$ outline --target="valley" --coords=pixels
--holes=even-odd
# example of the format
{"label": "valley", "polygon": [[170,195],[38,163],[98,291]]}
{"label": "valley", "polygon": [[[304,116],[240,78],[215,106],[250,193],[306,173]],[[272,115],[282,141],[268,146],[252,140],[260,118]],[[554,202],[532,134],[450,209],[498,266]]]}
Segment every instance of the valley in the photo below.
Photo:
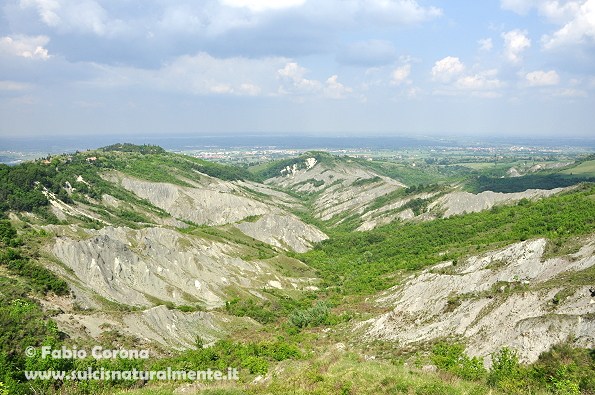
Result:
{"label": "valley", "polygon": [[[595,389],[595,176],[592,153],[522,152],[490,162],[494,149],[481,155],[421,148],[414,154],[374,155],[303,150],[281,157],[243,161],[208,161],[150,145],[114,144],[99,149],[52,156],[12,166],[0,165],[2,220],[0,230],[0,324],[4,329],[0,351],[0,394],[43,393],[198,394],[370,394],[593,393]],[[124,380],[108,383],[25,381],[23,369],[82,369],[88,368],[240,368],[238,382],[190,383]],[[146,347],[152,356],[147,360],[44,360],[38,355],[26,358],[24,349],[43,345],[89,347],[98,343],[109,348]]]}

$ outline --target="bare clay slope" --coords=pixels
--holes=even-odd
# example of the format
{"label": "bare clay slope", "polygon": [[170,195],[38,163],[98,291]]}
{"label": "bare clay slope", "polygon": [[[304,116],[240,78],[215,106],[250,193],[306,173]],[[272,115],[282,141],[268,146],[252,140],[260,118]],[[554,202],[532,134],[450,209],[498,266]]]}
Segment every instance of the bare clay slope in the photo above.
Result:
{"label": "bare clay slope", "polygon": [[[495,206],[513,204],[523,199],[535,200],[550,196],[573,188],[574,187],[549,189],[529,189],[523,192],[509,193],[498,193],[490,191],[486,191],[476,194],[459,190],[458,188],[442,186],[442,192],[422,192],[399,198],[378,208],[364,212],[361,217],[362,223],[356,230],[363,231],[370,230],[397,220],[418,220],[423,221],[436,219],[438,217],[444,217],[488,210]],[[416,199],[422,200],[426,202],[422,211],[417,214],[406,205]]]}
{"label": "bare clay slope", "polygon": [[[450,185],[440,185],[425,191],[421,190],[409,192],[401,182],[378,173],[363,162],[349,157],[332,155],[318,152],[312,152],[272,167],[264,183],[299,195],[309,202],[310,214],[319,219],[331,223],[341,223],[346,217],[351,217],[358,223],[357,230],[364,231],[396,221],[418,220],[423,221],[460,214],[487,210],[497,205],[512,204],[524,198],[531,199],[538,199],[562,192],[565,188],[558,188],[550,190],[532,189],[516,193],[498,193],[487,191],[477,194],[461,191],[460,186]],[[416,210],[412,210],[411,206],[414,201],[424,201]],[[303,207],[293,207],[297,209],[308,210]]]}
{"label": "bare clay slope", "polygon": [[[283,206],[297,203],[287,195],[264,187],[244,182],[226,182],[201,174],[200,182],[193,182],[193,187],[186,187],[169,183],[158,183],[137,179],[118,172],[104,174],[105,178],[149,201],[156,206],[170,213],[173,217],[200,225],[214,225],[236,224],[237,228],[254,238],[282,249],[293,250],[303,252],[309,249],[313,243],[328,238],[325,234],[312,225],[306,224],[297,217],[285,210]],[[271,196],[268,201],[258,200],[252,193],[250,188],[257,189],[259,194]],[[255,221],[246,224],[241,221],[251,217],[260,217]]]}
{"label": "bare clay slope", "polygon": [[522,242],[479,256],[473,256],[455,266],[452,261],[443,263],[410,277],[403,285],[394,288],[377,301],[381,304],[394,306],[393,311],[367,322],[366,337],[388,339],[404,345],[431,341],[446,337],[460,338],[467,343],[467,352],[473,356],[485,357],[505,346],[517,349],[521,358],[524,362],[534,362],[539,354],[568,339],[583,347],[593,347],[595,343],[595,298],[589,286],[582,281],[595,267],[595,235],[586,239],[578,252],[569,255],[549,258],[544,256],[547,242],[544,238]]}
{"label": "bare clay slope", "polygon": [[347,157],[333,157],[327,154],[313,153],[296,159],[294,163],[280,169],[264,182],[268,185],[272,185],[304,195],[309,195],[313,197],[312,214],[316,217],[325,221],[330,220],[334,217],[349,214],[361,214],[365,211],[367,206],[377,198],[403,187],[403,184],[391,178],[377,174],[372,170],[361,165]]}
{"label": "bare clay slope", "polygon": [[[298,199],[254,181],[242,180],[227,181],[199,172],[179,172],[169,154],[172,182],[157,182],[129,175],[127,166],[105,167],[98,171],[103,180],[101,194],[64,202],[48,190],[46,195],[50,201],[53,213],[68,224],[40,226],[51,236],[44,249],[56,271],[69,281],[74,297],[56,318],[61,329],[73,336],[99,337],[105,330],[112,329],[169,347],[191,347],[197,334],[209,341],[223,337],[235,323],[247,327],[259,325],[251,319],[231,317],[213,310],[224,306],[226,301],[239,295],[266,299],[263,289],[272,289],[299,294],[300,290],[314,290],[317,280],[309,277],[291,277],[292,268],[299,268],[301,272],[310,272],[299,261],[285,259],[285,251],[308,251],[314,243],[328,238],[325,234],[312,225],[305,223],[286,209],[302,205]],[[282,275],[276,259],[287,262]],[[129,161],[144,160],[143,156],[131,155]],[[186,312],[171,307],[207,310]],[[123,222],[117,213],[125,213],[130,219]],[[128,158],[126,152],[117,157]],[[72,187],[69,194],[78,192]]]}
{"label": "bare clay slope", "polygon": [[224,305],[227,288],[233,286],[248,290],[257,290],[267,286],[282,288],[298,289],[304,286],[301,279],[290,279],[279,275],[276,270],[263,260],[248,260],[240,258],[248,253],[245,246],[226,240],[213,240],[182,234],[173,230],[161,228],[136,229],[106,227],[97,231],[87,230],[87,237],[82,239],[63,237],[57,239],[51,249],[52,253],[73,271],[78,280],[103,297],[123,304],[137,306],[151,306],[157,301],[168,301],[178,305],[199,303],[208,308]]}

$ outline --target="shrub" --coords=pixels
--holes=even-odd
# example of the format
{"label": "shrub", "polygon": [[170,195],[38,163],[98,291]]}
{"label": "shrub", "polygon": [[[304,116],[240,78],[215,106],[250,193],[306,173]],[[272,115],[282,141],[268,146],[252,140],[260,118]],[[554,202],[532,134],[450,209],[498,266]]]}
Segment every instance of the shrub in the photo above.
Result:
{"label": "shrub", "polygon": [[566,370],[563,366],[558,374],[558,377],[552,377],[552,387],[555,394],[560,395],[580,395],[581,392],[579,384],[572,380],[568,378],[563,378],[566,376],[565,371]]}
{"label": "shrub", "polygon": [[516,351],[510,349],[505,347],[498,352],[492,355],[492,367],[488,376],[488,384],[495,386],[500,387],[506,390],[511,390],[519,387],[521,379],[521,368]]}
{"label": "shrub", "polygon": [[315,306],[305,309],[299,309],[294,311],[289,317],[289,322],[296,327],[299,328],[313,327],[327,323],[329,317],[330,311],[330,306],[325,302],[318,302]]}
{"label": "shrub", "polygon": [[241,367],[253,374],[266,374],[270,363],[287,359],[300,358],[300,351],[294,346],[282,341],[271,342],[247,343],[234,342],[227,340],[220,340],[210,347],[187,350],[175,357],[162,359],[156,362],[151,370],[161,370],[167,367],[177,370],[205,370],[209,368],[221,370],[225,370],[229,367]]}
{"label": "shrub", "polygon": [[576,388],[585,393],[595,393],[595,351],[578,348],[569,343],[557,344],[550,350],[541,354],[537,362],[532,365],[531,370],[532,376],[540,385],[549,387],[553,392],[563,394],[573,394]]}
{"label": "shrub", "polygon": [[0,220],[0,242],[4,243],[6,245],[11,245],[12,241],[16,239],[17,233],[15,229],[11,225],[10,221],[6,220]]}
{"label": "shrub", "polygon": [[242,362],[242,367],[249,369],[250,373],[263,375],[267,373],[269,366],[267,361],[262,358],[254,356],[247,356]]}
{"label": "shrub", "polygon": [[484,376],[486,372],[483,366],[482,360],[476,357],[470,358],[464,352],[464,346],[460,344],[450,344],[445,342],[441,342],[434,347],[433,350],[432,362],[439,368],[450,372],[461,378],[468,380],[477,380]]}
{"label": "shrub", "polygon": [[144,223],[150,223],[151,221],[144,216],[134,211],[126,209],[119,209],[118,214],[122,219],[133,222]]}
{"label": "shrub", "polygon": [[59,345],[61,335],[58,330],[56,325],[42,309],[37,302],[27,297],[21,281],[15,282],[13,278],[0,277],[0,333],[0,380],[3,384],[0,388],[0,395],[13,394],[17,395],[29,393],[47,393],[47,386],[54,383],[47,381],[43,383],[26,382],[23,370],[45,370],[47,364],[53,361],[57,363],[64,362],[69,362],[69,360],[56,360],[25,356],[25,350],[28,346],[37,348],[41,345]]}
{"label": "shrub", "polygon": [[8,268],[14,274],[27,278],[32,286],[38,291],[43,293],[52,292],[58,295],[64,295],[68,294],[69,290],[68,284],[63,280],[56,276],[53,272],[21,255],[19,251],[9,247],[6,251],[0,252],[0,264]]}
{"label": "shrub", "polygon": [[262,324],[266,324],[275,321],[279,316],[271,310],[271,303],[267,301],[262,301],[258,302],[253,299],[245,299],[235,298],[226,303],[225,309],[227,313],[240,317],[247,316]]}

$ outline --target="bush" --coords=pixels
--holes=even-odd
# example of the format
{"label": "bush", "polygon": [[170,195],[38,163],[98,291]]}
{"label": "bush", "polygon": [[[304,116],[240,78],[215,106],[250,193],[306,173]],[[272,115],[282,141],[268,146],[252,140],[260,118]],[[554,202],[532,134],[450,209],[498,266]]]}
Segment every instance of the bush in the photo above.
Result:
{"label": "bush", "polygon": [[11,245],[13,241],[17,237],[17,233],[15,229],[11,225],[10,221],[6,220],[0,220],[0,242],[4,244],[5,245]]}
{"label": "bush", "polygon": [[271,303],[267,301],[262,301],[258,302],[253,299],[245,299],[235,298],[226,303],[225,309],[227,313],[240,317],[247,316],[262,324],[266,324],[274,321],[280,316],[271,310]]}
{"label": "bush", "polygon": [[21,255],[20,251],[10,248],[5,251],[0,253],[0,264],[8,268],[14,274],[27,278],[35,290],[44,293],[53,292],[58,295],[64,295],[68,294],[69,290],[68,284],[63,280],[56,276],[53,272]]}
{"label": "bush", "polygon": [[250,373],[263,375],[267,373],[269,365],[267,361],[262,358],[253,356],[250,356],[245,358],[242,362],[242,367],[249,369]]}
{"label": "bush", "polygon": [[43,383],[37,383],[27,382],[23,374],[23,370],[45,370],[45,364],[55,361],[64,361],[69,362],[69,360],[58,360],[34,358],[26,358],[25,353],[26,347],[34,347],[38,349],[41,344],[51,345],[59,345],[61,337],[56,324],[43,311],[37,302],[27,297],[22,283],[0,276],[0,329],[0,380],[3,384],[0,388],[0,395],[7,394],[47,393],[47,386],[54,383],[47,381]]}
{"label": "bush", "polygon": [[253,374],[266,374],[270,363],[281,360],[300,358],[300,352],[296,347],[283,341],[253,343],[240,343],[227,340],[221,340],[209,347],[184,351],[177,357],[159,360],[151,370],[160,370],[167,367],[177,370],[201,370],[212,369],[225,370],[230,367],[241,367]]}
{"label": "bush", "polygon": [[580,387],[578,383],[571,379],[566,377],[567,376],[566,369],[568,369],[564,366],[558,370],[556,377],[552,377],[552,388],[554,393],[558,395],[581,395]]}
{"label": "bush", "polygon": [[498,352],[492,355],[492,367],[488,376],[488,384],[495,386],[500,387],[506,390],[511,390],[512,388],[516,388],[520,381],[521,377],[521,368],[516,351],[510,349],[505,347]]}
{"label": "bush", "polygon": [[117,213],[122,219],[133,222],[142,223],[150,223],[151,221],[144,216],[134,211],[126,209],[120,209]]}
{"label": "bush", "polygon": [[314,327],[319,325],[326,324],[329,317],[330,311],[330,306],[325,302],[318,302],[315,306],[305,309],[299,309],[294,311],[289,317],[289,322],[294,326],[298,328]]}
{"label": "bush", "polygon": [[477,380],[483,377],[486,372],[482,360],[476,357],[470,358],[464,352],[464,346],[460,344],[451,344],[443,342],[436,345],[433,349],[432,362],[439,368],[450,372],[461,378],[468,380]]}
{"label": "bush", "polygon": [[595,351],[577,348],[568,343],[563,343],[555,346],[550,350],[541,354],[538,360],[532,366],[532,376],[542,386],[548,386],[553,392],[563,394],[571,394],[576,393],[576,388],[585,393],[595,393]]}

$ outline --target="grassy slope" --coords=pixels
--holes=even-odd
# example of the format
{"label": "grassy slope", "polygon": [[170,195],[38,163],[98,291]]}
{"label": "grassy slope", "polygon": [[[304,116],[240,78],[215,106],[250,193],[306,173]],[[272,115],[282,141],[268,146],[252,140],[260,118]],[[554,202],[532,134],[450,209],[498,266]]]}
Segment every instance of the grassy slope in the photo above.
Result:
{"label": "grassy slope", "polygon": [[[260,385],[238,384],[229,389],[203,391],[203,393],[237,394],[242,393],[267,394],[289,393],[350,394],[400,393],[431,394],[482,394],[490,391],[494,394],[514,392],[488,387],[484,380],[474,381],[463,380],[450,373],[425,373],[414,367],[404,367],[396,360],[367,360],[362,356],[366,351],[356,346],[357,354],[329,352],[337,341],[347,341],[351,335],[347,324],[343,335],[330,337],[320,329],[342,327],[340,313],[364,306],[363,297],[394,284],[401,270],[413,270],[446,258],[453,258],[531,237],[547,236],[564,241],[569,236],[593,232],[595,214],[594,187],[587,187],[579,191],[534,202],[522,202],[519,206],[498,208],[490,211],[426,223],[402,225],[397,223],[366,233],[350,234],[335,232],[331,240],[320,245],[316,250],[298,257],[305,259],[325,281],[322,291],[298,302],[284,302],[283,296],[277,296],[280,305],[246,306],[237,314],[244,314],[251,309],[279,309],[272,319],[261,331],[236,334],[238,340],[245,342],[260,340],[283,339],[287,344],[299,347],[304,355],[279,363],[268,357],[252,356],[250,350],[238,357],[238,361],[258,371],[264,362],[269,365],[269,371],[282,369],[272,381]],[[172,182],[172,167],[178,181],[184,183],[183,178],[191,178],[203,161],[172,155],[110,152],[97,154],[99,163],[82,165],[91,169],[117,168],[142,178]],[[308,306],[315,304],[317,299],[330,299],[333,303],[332,314],[311,327],[297,328],[288,322],[293,310],[308,312]],[[160,389],[152,385],[146,389],[126,393],[151,394],[171,394],[175,386],[166,385]],[[208,229],[193,226],[187,233],[200,232],[215,237],[228,237],[218,231],[214,234]],[[191,367],[195,366],[192,354],[177,361]],[[546,384],[531,393],[546,393]],[[116,393],[118,388],[102,388],[105,393]],[[257,373],[245,375],[244,381],[251,381]],[[102,387],[93,386],[92,393],[101,393]],[[99,188],[113,188],[97,180]],[[230,170],[229,177],[236,177],[236,170]],[[226,172],[227,166],[222,170],[217,164],[216,170]],[[438,255],[448,249],[448,256]],[[81,389],[70,387],[74,394]],[[209,356],[201,353],[201,358]]]}
{"label": "grassy slope", "polygon": [[583,162],[582,162],[575,166],[564,169],[559,173],[565,174],[582,176],[595,177],[595,160],[588,160]]}
{"label": "grassy slope", "polygon": [[[512,360],[502,365],[501,370],[483,371],[464,364],[458,357],[445,354],[445,358],[454,358],[454,365],[446,365],[437,372],[425,372],[421,366],[436,362],[435,350],[404,351],[394,344],[385,343],[361,344],[354,341],[351,323],[328,322],[295,332],[289,331],[287,324],[281,317],[280,321],[270,322],[257,334],[245,333],[239,336],[246,339],[267,337],[278,338],[282,334],[285,341],[299,345],[303,353],[302,358],[292,358],[270,367],[274,372],[270,378],[258,384],[252,384],[255,375],[244,375],[239,383],[213,383],[197,393],[204,394],[370,394],[552,394],[580,394],[591,394],[595,387],[592,377],[595,370],[595,354],[563,345],[544,355],[535,364],[523,367]],[[447,258],[439,255],[439,251],[450,250],[449,257],[465,255],[471,250],[480,251],[527,238],[548,236],[561,242],[552,244],[552,248],[570,246],[569,239],[574,235],[592,234],[595,228],[595,187],[586,186],[580,190],[534,202],[521,202],[518,206],[500,208],[485,212],[425,223],[403,225],[395,224],[367,233],[337,235],[314,251],[299,256],[307,259],[326,257],[313,265],[327,282],[319,296],[335,301],[334,313],[366,308],[365,296],[394,283],[396,278],[391,277],[395,270],[416,268]],[[155,383],[146,389],[120,392],[141,395],[172,394],[177,385]],[[592,283],[592,270],[560,279],[566,285]],[[338,342],[346,342],[347,352],[342,352]],[[365,319],[366,313],[360,310],[359,319]],[[375,256],[366,255],[366,251],[375,251]],[[381,355],[374,360],[365,355]]]}
{"label": "grassy slope", "polygon": [[522,201],[516,206],[497,207],[489,211],[435,220],[430,222],[401,224],[395,223],[371,231],[339,234],[320,244],[313,250],[298,257],[317,270],[326,285],[340,293],[371,293],[395,285],[393,274],[399,270],[415,270],[437,262],[458,257],[535,237],[565,238],[570,236],[591,233],[595,228],[595,187],[585,186],[582,190],[548,198],[536,202]]}

